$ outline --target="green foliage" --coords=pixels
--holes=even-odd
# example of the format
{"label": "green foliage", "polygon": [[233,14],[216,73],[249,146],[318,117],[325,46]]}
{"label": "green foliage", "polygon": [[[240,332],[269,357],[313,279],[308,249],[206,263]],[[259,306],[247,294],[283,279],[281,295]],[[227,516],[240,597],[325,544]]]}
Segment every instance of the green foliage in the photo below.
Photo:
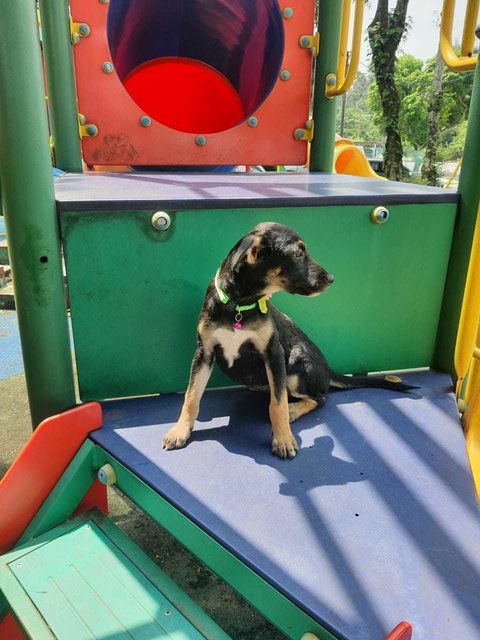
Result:
{"label": "green foliage", "polygon": [[465,141],[467,126],[467,121],[465,120],[456,126],[442,132],[440,144],[437,156],[438,162],[454,161],[462,157]]}
{"label": "green foliage", "polygon": [[[365,141],[373,142],[383,140],[383,132],[381,127],[375,122],[373,113],[369,108],[366,103],[369,87],[374,81],[373,74],[358,72],[356,79],[352,87],[346,96],[346,103],[343,136],[358,142]],[[341,126],[342,108],[341,104],[342,100],[339,100],[337,115],[337,132],[341,132]]]}
{"label": "green foliage", "polygon": [[[397,61],[395,68],[395,82],[399,92],[401,104],[400,111],[400,132],[403,142],[417,150],[425,147],[427,143],[427,124],[430,93],[435,63],[435,57],[425,63],[411,55],[402,55]],[[440,115],[439,127],[441,134],[441,146],[452,144],[455,139],[455,154],[460,147],[462,130],[456,131],[457,128],[467,117],[473,82],[473,72],[459,74],[448,70],[444,70],[442,89],[442,104]],[[383,115],[377,85],[372,83],[369,88],[366,101],[366,106],[373,115],[375,125],[384,130],[386,125]],[[449,155],[441,152],[442,159]]]}

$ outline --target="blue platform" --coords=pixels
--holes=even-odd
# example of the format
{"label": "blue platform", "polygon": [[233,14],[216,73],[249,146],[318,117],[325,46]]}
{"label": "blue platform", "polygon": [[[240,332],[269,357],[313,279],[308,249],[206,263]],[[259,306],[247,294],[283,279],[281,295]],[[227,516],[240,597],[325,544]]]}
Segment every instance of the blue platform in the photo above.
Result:
{"label": "blue platform", "polygon": [[269,452],[268,397],[241,389],[216,390],[205,393],[197,426],[188,445],[180,451],[162,451],[161,438],[177,417],[184,397],[179,395],[104,402],[105,425],[90,436],[229,550],[339,638],[351,640],[379,640],[403,618],[414,624],[414,640],[477,640],[480,636],[480,512],[474,496],[463,436],[449,377],[433,371],[405,375],[405,380],[420,387],[414,395],[380,390],[361,390],[332,393],[326,405],[292,425],[301,448],[294,461],[281,461]]}

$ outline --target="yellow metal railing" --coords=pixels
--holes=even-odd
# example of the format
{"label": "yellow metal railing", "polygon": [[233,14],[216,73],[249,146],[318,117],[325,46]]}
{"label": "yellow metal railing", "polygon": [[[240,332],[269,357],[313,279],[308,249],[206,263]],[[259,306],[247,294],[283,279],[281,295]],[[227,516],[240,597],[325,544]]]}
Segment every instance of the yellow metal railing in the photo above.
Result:
{"label": "yellow metal railing", "polygon": [[479,325],[476,338],[476,347],[477,353],[473,355],[472,361],[465,393],[466,403],[466,408],[462,418],[465,434],[467,452],[471,468],[478,501],[480,502],[480,323]]}
{"label": "yellow metal railing", "polygon": [[328,99],[345,93],[350,89],[357,74],[360,56],[360,52],[363,33],[363,17],[365,0],[355,0],[355,8],[353,28],[352,46],[350,58],[348,61],[348,40],[350,24],[351,4],[353,0],[343,0],[339,49],[336,74],[334,73],[327,74],[325,89],[325,94]]}
{"label": "yellow metal railing", "polygon": [[478,56],[473,56],[473,51],[478,12],[480,4],[480,0],[467,0],[467,4],[464,22],[460,56],[455,51],[452,44],[452,38],[453,24],[456,0],[443,0],[443,4],[440,31],[440,50],[444,61],[447,66],[453,70],[462,71],[472,70],[475,68]]}
{"label": "yellow metal railing", "polygon": [[455,178],[461,166],[463,161],[463,157],[457,161],[454,170],[451,175],[447,182],[445,183],[444,188],[449,188],[451,184]]}
{"label": "yellow metal railing", "polygon": [[465,429],[466,445],[478,499],[480,500],[480,208],[479,208],[473,240],[468,273],[465,287],[455,351],[455,369],[458,377],[456,390],[460,410],[463,412],[462,421]]}

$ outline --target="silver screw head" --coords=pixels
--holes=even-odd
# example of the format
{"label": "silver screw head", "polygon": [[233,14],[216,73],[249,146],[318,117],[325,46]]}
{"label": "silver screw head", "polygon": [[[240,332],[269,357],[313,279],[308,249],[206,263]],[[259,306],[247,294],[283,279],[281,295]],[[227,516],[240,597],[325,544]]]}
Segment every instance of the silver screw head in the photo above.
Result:
{"label": "silver screw head", "polygon": [[102,64],[102,68],[103,72],[108,74],[113,72],[113,65],[111,62],[107,61]]}
{"label": "silver screw head", "polygon": [[293,15],[293,9],[290,7],[285,7],[282,12],[282,16],[286,19],[290,19]]}
{"label": "silver screw head", "polygon": [[280,79],[284,81],[288,81],[291,76],[291,74],[289,70],[287,69],[282,69],[280,73]]}
{"label": "silver screw head", "polygon": [[294,135],[295,139],[300,140],[303,138],[304,133],[303,129],[299,128],[297,128],[296,130],[295,128]]}
{"label": "silver screw head", "polygon": [[389,216],[389,211],[386,207],[382,206],[378,206],[373,209],[370,215],[372,221],[376,224],[384,224],[388,220]]}
{"label": "silver screw head", "polygon": [[170,215],[166,212],[162,211],[158,211],[153,213],[151,220],[152,227],[157,231],[164,231],[168,229],[171,225],[171,219]]}

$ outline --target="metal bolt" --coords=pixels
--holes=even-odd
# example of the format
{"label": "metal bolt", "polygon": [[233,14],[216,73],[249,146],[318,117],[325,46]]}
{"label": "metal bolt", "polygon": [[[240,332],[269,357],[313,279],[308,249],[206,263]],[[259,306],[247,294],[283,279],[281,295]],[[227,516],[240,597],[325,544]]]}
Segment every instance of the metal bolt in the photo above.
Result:
{"label": "metal bolt", "polygon": [[80,125],[85,125],[86,123],[86,118],[83,114],[79,114],[78,116],[78,120]]}
{"label": "metal bolt", "polygon": [[88,136],[93,137],[95,137],[98,133],[98,129],[95,125],[91,124],[87,125],[85,130]]}
{"label": "metal bolt", "polygon": [[79,34],[84,37],[88,36],[90,33],[90,27],[85,23],[81,23],[78,28]]}
{"label": "metal bolt", "polygon": [[164,611],[164,614],[168,616],[171,615],[171,610],[168,609]]}
{"label": "metal bolt", "polygon": [[152,121],[151,120],[148,116],[142,116],[139,120],[141,126],[144,127],[148,127],[150,126]]}
{"label": "metal bolt", "polygon": [[199,146],[203,146],[206,144],[206,140],[205,136],[201,135],[198,135],[195,140],[196,144]]}
{"label": "metal bolt", "polygon": [[102,64],[102,69],[104,73],[108,73],[109,74],[113,72],[113,65],[111,62],[107,61]]}
{"label": "metal bolt", "polygon": [[91,529],[91,525],[89,525],[87,524],[85,528],[88,530]]}
{"label": "metal bolt", "polygon": [[300,128],[296,128],[298,129],[295,129],[294,134],[295,139],[300,140],[303,138],[304,134],[304,130]]}
{"label": "metal bolt", "polygon": [[337,81],[336,75],[332,73],[327,76],[327,78],[326,82],[328,86],[335,86]]}
{"label": "metal bolt", "polygon": [[100,482],[105,485],[110,486],[116,484],[116,474],[114,468],[108,463],[106,463],[98,470],[97,477]]}
{"label": "metal bolt", "polygon": [[258,124],[258,120],[256,117],[252,116],[253,117],[248,118],[247,122],[248,126],[252,127],[252,128],[257,126]]}
{"label": "metal bolt", "polygon": [[286,19],[290,19],[293,15],[293,9],[290,7],[285,7],[282,12],[283,17]]}
{"label": "metal bolt", "polygon": [[71,37],[73,45],[74,44],[78,44],[80,41],[80,35],[77,33],[73,33]]}
{"label": "metal bolt", "polygon": [[309,40],[308,36],[302,36],[299,41],[301,47],[306,48],[310,46],[310,38]]}
{"label": "metal bolt", "polygon": [[387,208],[382,206],[378,206],[372,210],[370,215],[372,223],[379,224],[383,224],[388,220],[389,216],[389,212]]}
{"label": "metal bolt", "polygon": [[286,69],[282,69],[280,73],[280,79],[284,81],[288,81],[291,76],[291,75],[290,71]]}
{"label": "metal bolt", "polygon": [[168,229],[171,225],[171,220],[170,215],[166,212],[162,211],[158,211],[153,213],[151,220],[152,227],[157,231],[164,231]]}
{"label": "metal bolt", "polygon": [[16,565],[17,569],[18,568],[22,567],[22,563],[20,562],[19,561]]}

